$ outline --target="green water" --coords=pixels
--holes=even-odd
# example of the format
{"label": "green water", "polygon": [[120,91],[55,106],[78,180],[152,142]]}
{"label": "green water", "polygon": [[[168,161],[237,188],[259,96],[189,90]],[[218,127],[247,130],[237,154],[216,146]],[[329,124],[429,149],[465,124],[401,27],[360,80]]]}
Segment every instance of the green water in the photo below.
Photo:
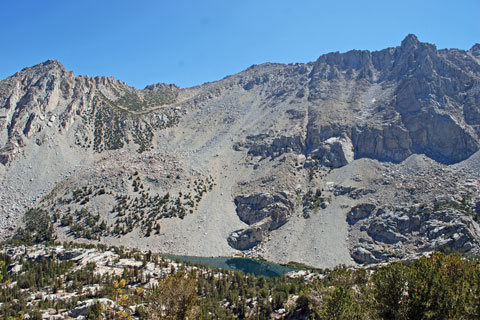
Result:
{"label": "green water", "polygon": [[269,262],[256,260],[245,258],[219,257],[204,257],[182,256],[166,256],[167,258],[195,264],[201,264],[208,265],[212,267],[234,270],[239,270],[247,274],[253,274],[257,276],[275,277],[279,277],[286,273],[294,270],[294,269]]}

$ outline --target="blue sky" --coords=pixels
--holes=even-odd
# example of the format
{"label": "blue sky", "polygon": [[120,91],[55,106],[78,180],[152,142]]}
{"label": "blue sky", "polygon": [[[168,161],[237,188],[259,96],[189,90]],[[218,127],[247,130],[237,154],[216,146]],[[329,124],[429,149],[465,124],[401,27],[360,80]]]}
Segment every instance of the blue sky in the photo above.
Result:
{"label": "blue sky", "polygon": [[220,79],[255,64],[266,62],[278,62],[285,63],[314,61],[322,54],[334,51],[344,52],[353,49],[377,50],[398,45],[407,34],[415,33],[420,41],[434,43],[439,48],[453,48],[468,49],[474,44],[480,42],[480,0],[475,0],[357,1],[337,1],[229,0],[177,1],[69,0],[17,0],[0,2],[0,79],[4,79],[25,67],[50,59],[56,59],[78,75],[99,75],[112,76],[138,88],[157,82],[173,83],[186,87]]}

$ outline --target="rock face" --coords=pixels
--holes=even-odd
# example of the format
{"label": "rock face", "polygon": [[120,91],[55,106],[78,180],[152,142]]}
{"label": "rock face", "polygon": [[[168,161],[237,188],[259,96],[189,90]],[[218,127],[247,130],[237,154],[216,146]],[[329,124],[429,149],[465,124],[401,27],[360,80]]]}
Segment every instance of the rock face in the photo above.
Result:
{"label": "rock face", "polygon": [[249,227],[242,230],[236,230],[229,236],[228,241],[229,245],[236,249],[241,250],[249,249],[260,243],[268,232],[277,229],[286,223],[293,212],[294,207],[292,202],[288,198],[288,194],[284,192],[272,195],[268,193],[264,193],[249,195],[240,195],[235,198],[235,202],[237,214],[241,221],[245,222]]}
{"label": "rock face", "polygon": [[271,229],[275,229],[286,223],[287,220],[293,208],[293,204],[289,201],[286,193],[271,194],[267,193],[259,193],[261,194],[247,195],[249,196],[240,195],[235,198],[235,204],[237,207],[237,214],[241,220],[249,225],[259,222],[267,218],[271,218]]}
{"label": "rock face", "polygon": [[265,236],[266,231],[261,224],[258,226],[254,225],[248,228],[235,231],[231,233],[227,240],[229,245],[233,248],[240,250],[247,250],[252,248],[261,243]]}
{"label": "rock face", "polygon": [[[352,257],[359,263],[369,263],[380,262],[390,258],[406,258],[411,257],[413,253],[424,252],[430,252],[436,249],[446,249],[456,251],[464,251],[476,253],[480,253],[480,228],[471,215],[465,213],[464,210],[446,207],[441,209],[423,208],[403,208],[399,210],[383,209],[371,210],[375,208],[363,206],[353,208],[348,218],[353,228],[361,234],[359,242],[352,250]],[[411,247],[411,252],[405,249]],[[349,218],[354,216],[357,218]]]}
{"label": "rock face", "polygon": [[73,73],[67,70],[57,61],[50,60],[31,68],[27,68],[0,83],[0,125],[3,143],[0,153],[1,161],[5,166],[16,152],[21,150],[29,140],[39,145],[46,139],[57,133],[62,134],[73,131],[75,145],[98,152],[109,150],[122,149],[131,139],[139,148],[140,153],[151,146],[151,137],[145,128],[165,128],[172,124],[177,117],[175,111],[166,109],[147,118],[134,119],[125,114],[141,113],[150,108],[175,102],[179,90],[176,86],[161,84],[149,86],[144,91],[138,91],[111,77],[75,77]]}
{"label": "rock face", "polygon": [[[436,160],[447,163],[454,163],[466,158],[478,149],[478,121],[472,121],[475,116],[465,117],[465,110],[453,111],[464,104],[464,96],[478,97],[476,76],[472,76],[471,70],[478,74],[478,63],[463,53],[466,59],[462,64],[468,65],[469,72],[458,65],[458,59],[462,53],[457,50],[439,52],[433,45],[422,43],[413,35],[409,35],[399,47],[371,53],[367,51],[351,51],[344,54],[333,53],[318,58],[312,71],[312,80],[315,85],[311,93],[310,101],[328,98],[320,90],[325,79],[331,82],[344,82],[354,80],[361,91],[358,103],[365,106],[359,116],[367,121],[366,125],[361,125],[361,120],[351,127],[348,133],[352,140],[356,157],[370,157],[378,159],[399,162],[413,153],[423,153]],[[464,82],[461,86],[451,85],[456,81]],[[385,121],[374,126],[375,119]],[[375,83],[382,84],[381,88],[375,86]]]}
{"label": "rock face", "polygon": [[[355,50],[322,55],[314,62],[284,65],[268,63],[257,65],[218,81],[191,88],[184,88],[160,83],[138,90],[110,77],[75,76],[57,61],[49,61],[27,68],[0,82],[0,184],[0,237],[13,233],[30,207],[56,213],[52,223],[58,237],[65,240],[80,239],[133,246],[177,254],[214,256],[235,254],[258,255],[280,262],[296,260],[323,268],[354,261],[372,263],[446,247],[453,249],[461,248],[474,252],[478,249],[478,204],[480,184],[480,51],[478,43],[469,50],[439,49],[409,34],[397,47],[372,52]],[[472,203],[425,215],[410,212],[415,206],[436,207],[436,198],[450,198],[447,202]]]}
{"label": "rock face", "polygon": [[331,137],[320,144],[318,148],[314,150],[310,153],[312,158],[318,160],[318,163],[324,166],[333,168],[337,168],[342,167],[353,161],[354,156],[352,143],[348,137],[347,138]]}
{"label": "rock face", "polygon": [[[342,140],[342,153],[351,148],[355,158],[368,157],[386,161],[401,162],[413,153],[422,153],[440,162],[453,163],[463,160],[478,150],[479,115],[478,61],[466,53],[458,50],[439,51],[432,45],[419,42],[415,36],[409,35],[399,47],[375,52],[361,51],[351,51],[344,54],[334,53],[321,56],[315,63],[309,75],[308,100],[320,108],[310,111],[304,142],[297,136],[283,136],[273,137],[257,135],[250,145],[250,152],[255,155],[269,156],[276,153],[302,150],[308,153],[314,150],[326,150],[327,156],[323,161],[328,164],[332,145],[329,139]],[[331,104],[352,106],[344,110],[343,119],[339,118],[341,107],[330,115],[317,115],[316,113],[329,112]],[[332,167],[343,166],[353,154],[349,150],[345,159],[334,161]],[[297,117],[302,117],[301,113],[296,113]],[[338,147],[333,149],[334,153],[338,151]]]}

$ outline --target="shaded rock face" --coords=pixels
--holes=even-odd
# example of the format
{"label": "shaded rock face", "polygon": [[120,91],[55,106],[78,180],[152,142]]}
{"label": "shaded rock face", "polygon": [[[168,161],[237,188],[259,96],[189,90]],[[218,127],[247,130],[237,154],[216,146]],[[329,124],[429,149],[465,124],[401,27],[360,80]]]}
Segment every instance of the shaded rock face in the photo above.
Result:
{"label": "shaded rock face", "polygon": [[[479,148],[478,135],[478,116],[479,104],[478,79],[479,65],[467,53],[456,50],[440,52],[432,45],[419,42],[415,36],[410,35],[402,43],[400,47],[375,52],[361,51],[351,51],[344,54],[334,53],[320,57],[316,62],[311,74],[312,80],[311,86],[312,100],[320,98],[315,94],[325,79],[343,81],[353,78],[357,81],[367,78],[368,83],[382,83],[384,87],[393,84],[394,92],[391,100],[376,110],[381,113],[389,109],[395,116],[393,122],[387,120],[383,126],[377,126],[370,123],[364,126],[352,125],[350,136],[354,146],[355,158],[368,157],[381,160],[399,162],[413,153],[423,153],[438,161],[446,163],[455,163],[468,157]],[[372,73],[377,77],[369,77]]]}
{"label": "shaded rock face", "polygon": [[250,195],[240,195],[235,198],[236,212],[241,221],[245,222],[249,227],[245,229],[236,231],[231,234],[228,239],[229,246],[239,250],[246,250],[251,248],[260,243],[266,234],[270,231],[277,229],[286,223],[293,212],[294,207],[292,202],[288,198],[288,193],[281,192],[276,194],[265,193],[261,193]]}
{"label": "shaded rock face", "polygon": [[356,158],[361,158],[366,157],[386,161],[400,162],[412,154],[412,142],[408,131],[396,125],[391,125],[380,129],[378,128],[365,127],[355,128],[352,134],[352,139],[355,145],[354,149]]}
{"label": "shaded rock face", "polygon": [[304,143],[300,136],[281,136],[272,138],[264,134],[253,136],[248,136],[247,141],[244,145],[244,147],[248,148],[248,153],[254,156],[260,156],[263,158],[267,158],[269,157],[274,158],[282,154],[292,152],[298,153],[302,153],[304,147]]}
{"label": "shaded rock face", "polygon": [[[287,110],[295,120],[303,120],[307,123],[299,133],[298,129],[287,134],[277,134],[267,133],[251,136],[245,145],[253,156],[275,157],[283,153],[292,152],[315,156],[319,159],[318,164],[334,168],[344,166],[354,158],[371,158],[383,161],[401,162],[412,154],[424,154],[437,161],[447,164],[457,163],[467,158],[479,149],[480,119],[480,66],[476,57],[478,47],[473,47],[469,52],[458,50],[437,50],[434,45],[419,42],[415,35],[408,35],[399,47],[374,52],[353,50],[345,53],[329,53],[318,58],[308,76],[310,80],[307,86],[297,90],[303,96],[308,94],[308,101],[318,107],[305,110]],[[322,108],[332,105],[349,105],[345,110],[332,108],[332,114],[323,114]]]}
{"label": "shaded rock face", "polygon": [[238,250],[247,250],[252,248],[261,243],[264,238],[265,234],[265,230],[260,226],[252,226],[252,227],[245,229],[238,230],[234,232],[229,236],[227,240],[229,245],[234,248]]}
{"label": "shaded rock face", "polygon": [[360,233],[360,241],[351,248],[351,255],[357,263],[377,263],[392,258],[408,258],[422,253],[440,249],[444,249],[477,253],[480,247],[480,227],[470,214],[458,209],[448,208],[435,211],[429,208],[410,210],[406,208],[399,210],[394,210],[383,208],[375,209],[374,205],[362,204],[353,208],[346,217],[352,229]]}
{"label": "shaded rock face", "polygon": [[[478,92],[472,89],[477,77],[469,75],[463,64],[467,64],[478,72],[478,65],[466,56],[462,65],[457,64],[457,60],[452,58],[454,52],[446,55],[439,53],[433,45],[420,43],[416,37],[412,36],[405,39],[398,51],[399,55],[397,65],[393,70],[398,71],[395,76],[400,80],[395,93],[396,99],[395,108],[401,116],[402,123],[408,131],[414,153],[423,153],[436,160],[446,163],[455,163],[468,157],[479,148],[478,137],[468,126],[468,122],[472,122],[471,116],[467,119],[461,115],[462,108],[466,109],[468,114],[473,104],[465,104],[465,96],[478,100]],[[472,108],[478,110],[479,104]]]}
{"label": "shaded rock face", "polygon": [[365,204],[360,204],[352,208],[347,214],[347,221],[350,225],[354,224],[359,221],[359,220],[364,219],[370,216],[376,207],[375,205],[368,203],[363,203]]}
{"label": "shaded rock face", "polygon": [[235,198],[235,203],[238,217],[244,222],[250,225],[261,221],[267,218],[271,218],[271,224],[270,229],[275,229],[286,223],[287,220],[293,208],[293,204],[288,199],[286,193],[273,194],[267,193],[258,193],[260,194],[248,195],[246,196],[242,195]]}

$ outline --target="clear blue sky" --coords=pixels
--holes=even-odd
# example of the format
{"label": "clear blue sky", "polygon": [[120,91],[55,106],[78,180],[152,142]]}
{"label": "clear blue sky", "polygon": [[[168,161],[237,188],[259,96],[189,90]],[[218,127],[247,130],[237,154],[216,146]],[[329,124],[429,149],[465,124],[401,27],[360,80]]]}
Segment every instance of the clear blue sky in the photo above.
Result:
{"label": "clear blue sky", "polygon": [[266,62],[278,62],[285,63],[314,61],[322,54],[334,51],[347,51],[353,49],[377,50],[398,45],[407,34],[415,33],[421,41],[436,44],[438,48],[453,48],[468,49],[480,40],[480,0],[463,0],[339,1],[227,0],[177,1],[69,0],[5,0],[0,3],[0,80],[24,68],[49,59],[56,59],[78,75],[99,75],[112,76],[138,88],[157,82],[173,83],[186,87],[220,79],[255,64]]}

